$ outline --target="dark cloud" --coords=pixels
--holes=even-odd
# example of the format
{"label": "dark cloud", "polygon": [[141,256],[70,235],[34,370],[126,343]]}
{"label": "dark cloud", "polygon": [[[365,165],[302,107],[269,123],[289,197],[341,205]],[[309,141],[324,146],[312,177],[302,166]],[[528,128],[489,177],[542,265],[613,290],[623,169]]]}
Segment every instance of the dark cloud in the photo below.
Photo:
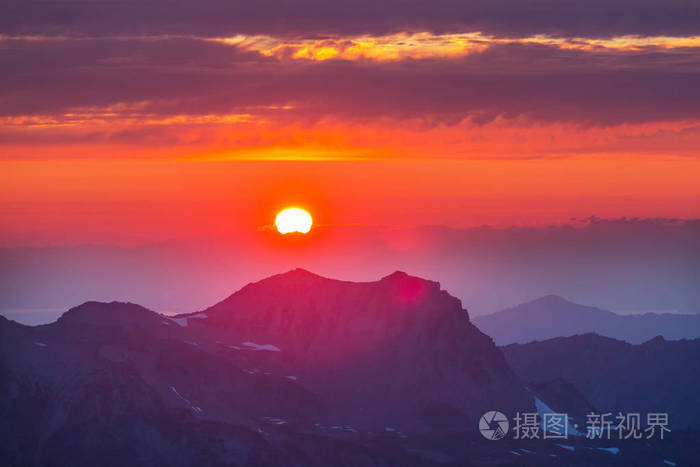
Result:
{"label": "dark cloud", "polygon": [[700,56],[695,49],[643,50],[638,52],[565,50],[549,45],[500,44],[458,59],[413,59],[391,62],[333,60],[321,63],[302,60],[282,61],[234,46],[191,39],[143,40],[92,40],[42,41],[4,41],[0,54],[0,65],[5,71],[0,77],[0,116],[49,115],[84,108],[103,108],[120,104],[124,111],[159,115],[192,114],[257,113],[270,106],[292,105],[294,109],[283,112],[285,118],[315,120],[329,115],[353,121],[385,117],[399,119],[418,118],[430,123],[455,123],[467,118],[481,125],[498,116],[527,118],[537,121],[575,122],[584,125],[605,125],[700,118]]}
{"label": "dark cloud", "polygon": [[480,31],[501,36],[516,36],[540,34],[599,37],[628,34],[651,35],[687,35],[700,33],[700,3],[696,0],[532,0],[436,0],[355,0],[351,1],[305,0],[249,0],[245,1],[213,0],[188,1],[153,0],[5,0],[0,7],[0,31],[12,34],[85,34],[89,35],[130,34],[175,34],[218,35],[245,34],[304,35],[383,33],[423,30],[439,32]]}

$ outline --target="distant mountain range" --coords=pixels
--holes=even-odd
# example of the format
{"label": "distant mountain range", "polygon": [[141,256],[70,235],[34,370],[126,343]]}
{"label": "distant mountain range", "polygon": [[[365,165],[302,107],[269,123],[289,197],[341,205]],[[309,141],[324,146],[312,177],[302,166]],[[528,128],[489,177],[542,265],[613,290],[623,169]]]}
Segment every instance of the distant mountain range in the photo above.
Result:
{"label": "distant mountain range", "polygon": [[[542,383],[556,380],[571,383],[570,394],[581,395],[597,409],[596,413],[638,413],[657,412],[669,414],[669,423],[678,428],[700,427],[700,405],[698,401],[698,390],[700,386],[700,339],[671,341],[658,337],[639,345],[635,345],[594,334],[585,334],[569,337],[563,337],[525,344],[512,344],[501,348],[511,367],[529,386],[536,387]],[[547,398],[548,403],[556,409],[558,396]]]}
{"label": "distant mountain range", "polygon": [[475,317],[473,321],[476,326],[494,339],[497,345],[505,345],[513,343],[522,343],[578,334],[593,333],[637,344],[645,342],[659,335],[671,340],[700,337],[700,314],[688,315],[665,313],[667,314],[648,313],[636,315],[620,315],[603,309],[576,304],[556,295],[551,295],[488,315]]}
{"label": "distant mountain range", "polygon": [[[361,283],[332,280],[298,269],[248,285],[221,302],[202,311],[175,316],[162,315],[135,304],[89,302],[65,312],[55,323],[30,327],[0,317],[0,465],[190,466],[195,465],[286,466],[398,466],[517,465],[659,465],[664,459],[695,460],[698,431],[673,433],[674,444],[617,442],[613,453],[602,440],[569,439],[564,447],[549,440],[485,440],[477,430],[480,417],[487,411],[499,410],[508,415],[542,410],[543,404],[583,414],[603,399],[588,396],[588,388],[564,374],[556,381],[531,380],[520,363],[514,364],[523,377],[517,375],[491,339],[472,324],[460,301],[441,289],[438,283],[396,272],[376,282]],[[672,384],[698,388],[696,367],[687,368],[694,375],[673,374]],[[566,346],[556,352],[563,361],[579,362]],[[696,348],[688,348],[687,360],[698,354]],[[630,371],[641,372],[643,367],[629,365]]]}

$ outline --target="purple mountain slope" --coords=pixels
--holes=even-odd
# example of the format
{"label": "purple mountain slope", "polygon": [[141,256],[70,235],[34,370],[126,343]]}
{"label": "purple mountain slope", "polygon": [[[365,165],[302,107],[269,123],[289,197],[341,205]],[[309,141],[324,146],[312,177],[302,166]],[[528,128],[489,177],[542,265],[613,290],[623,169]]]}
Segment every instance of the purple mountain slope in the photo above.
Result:
{"label": "purple mountain slope", "polygon": [[[30,328],[0,317],[0,432],[6,434],[0,447],[2,465],[134,465],[357,466],[511,465],[519,442],[510,438],[494,442],[485,440],[476,430],[479,417],[490,409],[507,413],[535,411],[535,395],[554,408],[583,414],[597,398],[590,398],[585,387],[578,393],[565,378],[551,378],[526,386],[510,367],[500,349],[470,321],[459,300],[440,289],[439,284],[398,272],[375,282],[357,283],[327,279],[300,269],[252,283],[207,310],[169,318],[134,304],[89,302],[68,311],[55,323]],[[614,454],[596,449],[598,443],[577,439],[574,452],[545,440],[526,446],[531,465],[587,466],[607,463]],[[695,432],[673,434],[683,447],[624,442],[625,465],[655,465],[664,458],[693,459]]]}
{"label": "purple mountain slope", "polygon": [[[669,341],[659,336],[642,344],[635,345],[590,333],[522,344],[512,344],[502,348],[511,367],[533,388],[539,388],[542,382],[562,380],[572,384],[569,394],[579,392],[601,413],[639,413],[656,412],[669,414],[669,424],[676,428],[700,428],[700,409],[695,402],[700,381],[700,339]],[[549,398],[548,402],[554,406],[554,398]]]}
{"label": "purple mountain slope", "polygon": [[188,320],[199,333],[226,344],[231,360],[264,371],[293,375],[298,382],[328,401],[333,424],[349,420],[357,424],[370,423],[372,429],[382,429],[388,425],[410,429],[435,419],[435,412],[445,415],[437,422],[457,425],[476,420],[489,406],[512,412],[532,405],[532,397],[526,393],[491,340],[470,323],[468,314],[459,301],[440,288],[439,284],[397,272],[376,282],[356,283],[327,279],[300,269],[248,285],[226,299],[200,313],[207,317]]}

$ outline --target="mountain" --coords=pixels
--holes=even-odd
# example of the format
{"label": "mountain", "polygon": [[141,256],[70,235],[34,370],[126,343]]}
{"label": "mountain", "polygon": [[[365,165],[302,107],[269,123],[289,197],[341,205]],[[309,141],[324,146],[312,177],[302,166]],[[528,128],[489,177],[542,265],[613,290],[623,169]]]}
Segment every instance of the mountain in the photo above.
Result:
{"label": "mountain", "polygon": [[610,311],[576,304],[556,295],[549,295],[523,304],[488,315],[475,317],[473,321],[476,326],[494,339],[497,345],[505,345],[513,343],[521,343],[586,333],[593,333],[637,344],[645,342],[659,334],[667,339],[700,338],[700,314],[686,315],[668,313],[664,314],[648,313],[637,315],[619,315]]}
{"label": "mountain", "polygon": [[[294,376],[298,382],[321,396],[330,405],[329,424],[355,424],[371,430],[383,430],[386,425],[405,431],[424,429],[431,424],[459,426],[476,419],[492,406],[509,412],[532,405],[532,397],[526,393],[491,340],[470,323],[468,314],[459,301],[440,288],[438,283],[396,272],[376,282],[359,283],[327,279],[304,270],[298,269],[244,287],[230,297],[200,313],[206,317],[188,321],[208,339],[220,342],[233,362],[263,371]],[[265,348],[273,351],[250,350]]]}
{"label": "mountain", "polygon": [[669,341],[659,336],[640,345],[635,345],[590,333],[568,337],[563,337],[525,344],[512,344],[501,348],[508,362],[515,372],[532,387],[536,388],[539,384],[557,379],[570,383],[573,387],[571,393],[578,392],[601,413],[608,412],[637,413],[660,412],[669,414],[669,423],[676,428],[700,428],[700,407],[697,403],[698,391],[700,384],[700,339]]}
{"label": "mountain", "polygon": [[[64,313],[55,323],[30,328],[0,317],[0,431],[6,434],[0,453],[4,465],[93,465],[98,458],[100,465],[334,465],[340,452],[350,465],[432,465],[432,461],[403,450],[383,446],[381,439],[403,439],[411,433],[476,432],[478,417],[496,404],[504,410],[535,407],[531,398],[491,340],[472,325],[459,301],[440,289],[439,284],[398,273],[368,284],[329,280],[299,269],[249,285],[222,302],[202,312],[168,318],[135,304],[87,302]],[[352,437],[379,436],[371,444],[358,444]]]}
{"label": "mountain", "polygon": [[269,467],[275,466],[416,467],[510,465],[564,466],[613,465],[660,465],[666,458],[682,464],[698,458],[696,431],[673,433],[668,443],[616,441],[614,451],[604,441],[579,438],[562,441],[516,439],[511,435],[499,441],[486,440],[477,430],[479,419],[486,411],[501,410],[512,420],[516,412],[535,412],[545,403],[554,408],[587,410],[589,403],[562,381],[525,386],[490,338],[471,324],[466,309],[436,283],[398,272],[375,282],[357,283],[327,279],[301,269],[251,283],[213,307],[186,315],[164,316],[135,304],[89,302],[65,312],[54,324],[28,327],[0,317],[0,465],[15,466],[186,466],[195,465]]}
{"label": "mountain", "polygon": [[[157,460],[157,464],[187,465],[224,463],[228,460],[259,455],[271,460],[260,465],[276,465],[273,457],[281,455],[256,433],[261,414],[274,413],[292,420],[308,421],[325,409],[317,396],[283,378],[249,374],[220,357],[200,351],[186,341],[186,335],[160,315],[133,304],[91,302],[68,311],[55,324],[33,327],[22,326],[0,318],[0,431],[6,434],[0,452],[0,458],[9,460],[5,465],[42,465],[93,465],[98,457],[101,465],[150,465]],[[224,451],[216,444],[228,443]]]}

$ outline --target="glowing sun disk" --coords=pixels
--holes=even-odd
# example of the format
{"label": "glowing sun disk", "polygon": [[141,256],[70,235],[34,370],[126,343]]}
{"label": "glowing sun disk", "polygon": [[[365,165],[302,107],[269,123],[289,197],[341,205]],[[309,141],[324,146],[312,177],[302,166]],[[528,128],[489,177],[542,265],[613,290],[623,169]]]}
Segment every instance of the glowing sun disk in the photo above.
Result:
{"label": "glowing sun disk", "polygon": [[307,233],[310,231],[312,224],[312,216],[306,211],[299,208],[287,208],[282,211],[276,216],[275,223],[277,229],[280,233],[285,234],[294,232]]}

